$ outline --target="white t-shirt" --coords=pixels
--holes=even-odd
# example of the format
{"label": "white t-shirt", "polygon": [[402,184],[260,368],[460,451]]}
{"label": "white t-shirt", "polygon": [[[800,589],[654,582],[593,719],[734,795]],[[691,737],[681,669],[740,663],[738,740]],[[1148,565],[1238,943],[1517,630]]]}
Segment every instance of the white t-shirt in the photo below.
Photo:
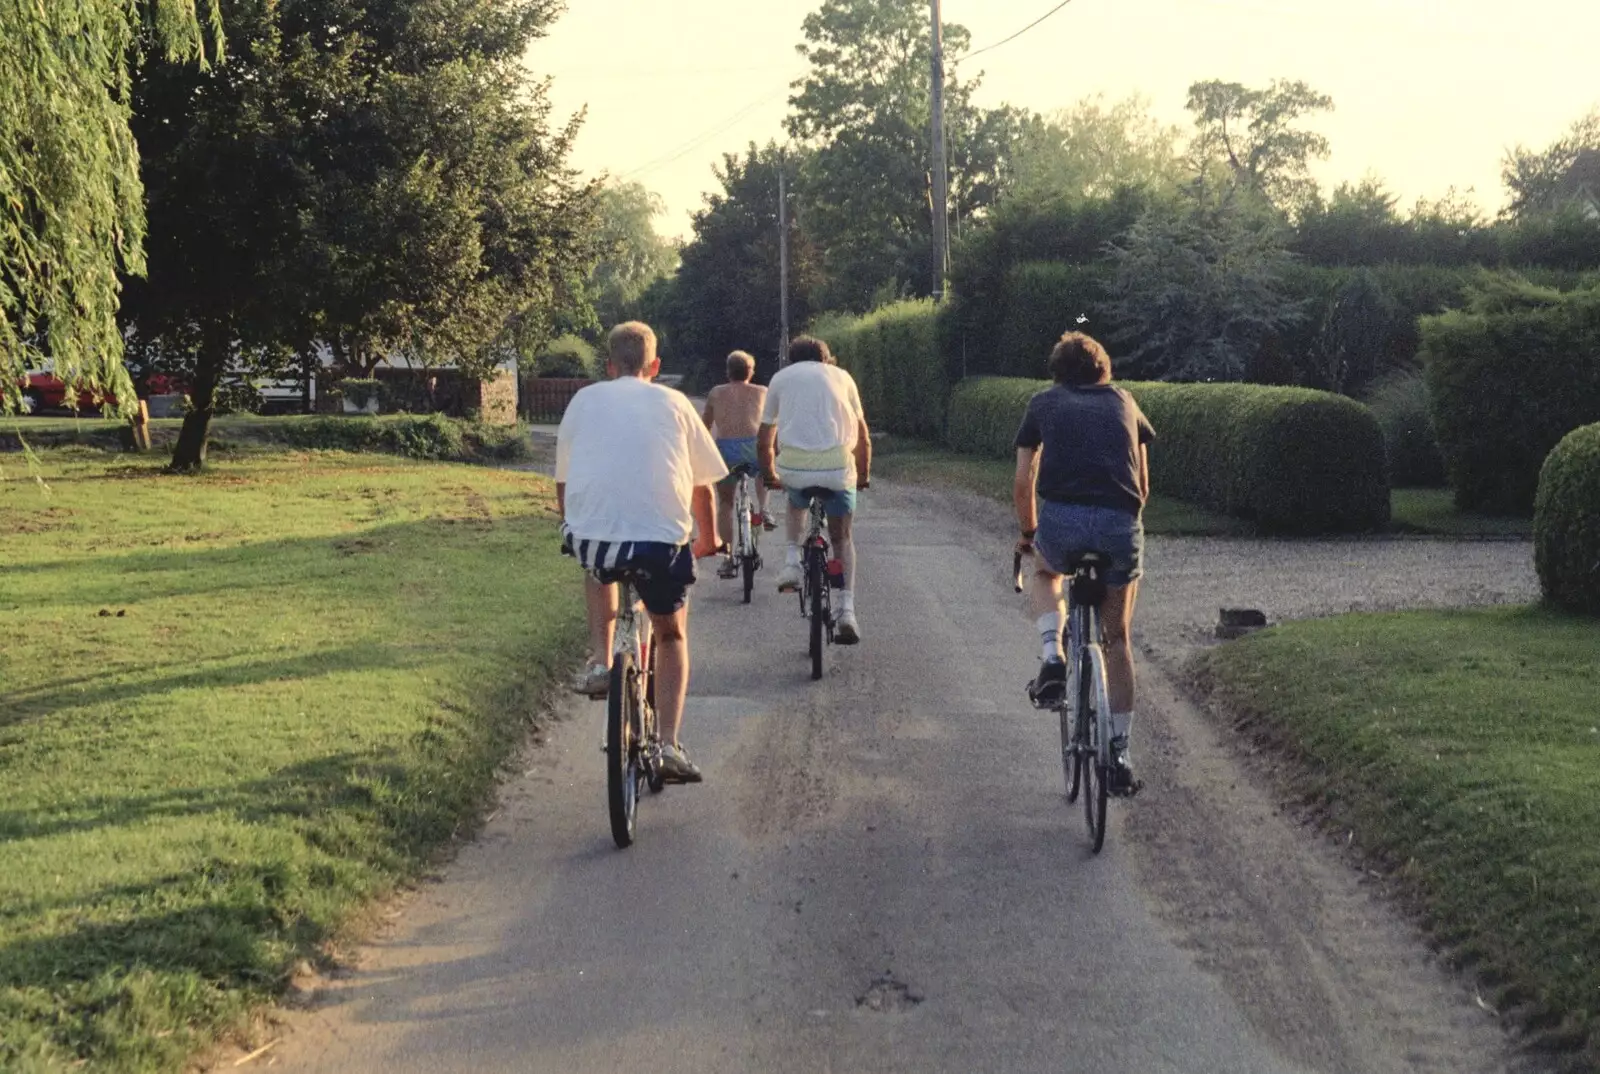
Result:
{"label": "white t-shirt", "polygon": [[854,450],[859,438],[859,423],[865,417],[857,386],[849,373],[837,366],[809,361],[792,363],[772,377],[761,422],[776,425],[779,452],[776,465],[786,484],[796,488],[813,486],[844,490],[854,489],[857,481]]}
{"label": "white t-shirt", "polygon": [[599,541],[649,541],[675,545],[689,544],[693,532],[692,497],[695,486],[713,484],[729,472],[705,425],[685,395],[636,377],[622,377],[582,388],[569,403],[558,431],[555,480],[565,484],[565,520],[576,538]]}

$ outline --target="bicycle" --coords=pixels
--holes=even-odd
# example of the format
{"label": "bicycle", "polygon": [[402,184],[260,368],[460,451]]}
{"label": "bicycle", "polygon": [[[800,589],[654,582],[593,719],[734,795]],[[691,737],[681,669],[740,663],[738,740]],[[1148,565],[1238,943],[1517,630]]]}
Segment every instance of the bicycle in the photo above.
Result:
{"label": "bicycle", "polygon": [[[1067,802],[1074,803],[1083,796],[1085,819],[1094,852],[1100,852],[1105,842],[1110,770],[1112,764],[1110,707],[1099,611],[1107,594],[1101,572],[1108,562],[1104,556],[1091,552],[1074,555],[1067,561],[1069,605],[1066,685],[1058,698],[1041,700],[1030,683],[1028,696],[1036,708],[1058,712]],[[1022,552],[1014,556],[1014,589],[1023,592]]]}
{"label": "bicycle", "polygon": [[811,679],[822,679],[824,660],[824,639],[828,645],[834,644],[835,620],[832,608],[831,590],[844,587],[842,564],[832,558],[823,503],[826,498],[834,494],[831,489],[805,488],[801,494],[808,500],[809,521],[802,545],[802,574],[799,592],[802,615],[809,620],[809,654],[811,662]]}
{"label": "bicycle", "polygon": [[724,578],[743,577],[743,603],[751,604],[755,572],[763,566],[759,552],[754,505],[753,483],[757,472],[755,467],[743,462],[731,471],[738,479],[734,492],[732,541],[727,547],[728,561],[719,573]]}
{"label": "bicycle", "polygon": [[[656,728],[655,695],[655,652],[650,643],[649,617],[640,614],[640,603],[635,591],[640,572],[634,568],[596,572],[597,579],[618,584],[618,615],[614,631],[608,687],[606,730],[602,750],[606,757],[608,809],[612,836],[619,850],[629,847],[635,839],[639,788],[647,785],[653,794],[663,791],[666,782],[661,763],[661,744]],[[569,540],[563,540],[562,554],[576,557]]]}

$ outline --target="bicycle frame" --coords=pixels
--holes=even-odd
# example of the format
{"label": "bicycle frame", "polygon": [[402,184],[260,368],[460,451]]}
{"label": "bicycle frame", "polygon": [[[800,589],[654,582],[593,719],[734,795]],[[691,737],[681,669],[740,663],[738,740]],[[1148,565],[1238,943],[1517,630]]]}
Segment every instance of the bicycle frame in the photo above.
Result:
{"label": "bicycle frame", "polygon": [[[810,501],[808,525],[801,545],[803,566],[813,550],[819,550],[825,567],[824,574],[826,578],[826,565],[830,558],[831,550],[824,507],[820,500],[814,498]],[[800,595],[802,615],[809,616],[809,571],[803,571]],[[831,611],[831,596],[828,585],[823,584],[823,605]]]}
{"label": "bicycle frame", "polygon": [[[1095,605],[1087,602],[1071,602],[1069,606],[1068,673],[1065,705],[1069,705],[1075,728],[1079,719],[1077,683],[1085,661],[1089,662],[1095,698],[1096,724],[1087,729],[1089,741],[1099,764],[1110,765],[1110,730],[1106,664],[1101,640],[1099,612]],[[1077,582],[1079,576],[1074,576],[1069,585]]]}

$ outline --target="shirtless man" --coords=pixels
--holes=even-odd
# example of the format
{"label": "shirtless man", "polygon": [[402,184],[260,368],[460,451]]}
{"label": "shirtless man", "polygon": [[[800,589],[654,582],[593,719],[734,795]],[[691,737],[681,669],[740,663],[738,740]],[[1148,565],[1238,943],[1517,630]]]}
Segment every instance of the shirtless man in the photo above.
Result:
{"label": "shirtless man", "polygon": [[[713,436],[727,466],[732,471],[745,463],[755,470],[758,466],[756,447],[761,415],[768,391],[765,387],[751,383],[755,367],[754,359],[747,352],[735,351],[726,358],[727,382],[716,386],[708,394],[703,420]],[[719,533],[733,534],[732,509],[737,473],[732,473],[717,486]],[[777,524],[767,516],[767,487],[757,478],[757,507],[764,529],[773,530]],[[721,577],[733,577],[739,566],[730,560],[718,570]]]}

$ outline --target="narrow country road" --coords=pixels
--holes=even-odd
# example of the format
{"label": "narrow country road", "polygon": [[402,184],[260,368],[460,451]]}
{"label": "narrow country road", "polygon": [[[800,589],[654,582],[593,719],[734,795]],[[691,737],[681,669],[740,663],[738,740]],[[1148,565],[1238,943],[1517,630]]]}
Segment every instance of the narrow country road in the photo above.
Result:
{"label": "narrow country road", "polygon": [[739,604],[734,584],[703,576],[691,616],[696,661],[686,736],[709,781],[642,802],[638,844],[619,853],[608,837],[601,759],[602,706],[576,702],[528,757],[482,837],[416,896],[349,973],[322,983],[307,1009],[286,1014],[278,1047],[257,1062],[290,1071],[454,1074],[662,1072],[1099,1072],[1264,1074],[1426,1071],[1455,1074],[1525,1069],[1494,1022],[1323,840],[1281,813],[1216,730],[1178,696],[1172,677],[1184,654],[1205,639],[1220,604],[1251,604],[1279,617],[1370,607],[1524,599],[1532,593],[1527,545],[1519,543],[1152,541],[1139,641],[1147,656],[1135,753],[1150,787],[1132,804],[1115,803],[1106,852],[1088,854],[1079,810],[1065,806],[1052,724],[1022,702],[1036,654],[1032,632],[1007,584],[1008,533],[996,508],[954,495],[887,486],[867,493],[859,527],[863,646],[829,650],[826,680],[810,683],[796,601],[772,594],[769,566],[752,607]]}

